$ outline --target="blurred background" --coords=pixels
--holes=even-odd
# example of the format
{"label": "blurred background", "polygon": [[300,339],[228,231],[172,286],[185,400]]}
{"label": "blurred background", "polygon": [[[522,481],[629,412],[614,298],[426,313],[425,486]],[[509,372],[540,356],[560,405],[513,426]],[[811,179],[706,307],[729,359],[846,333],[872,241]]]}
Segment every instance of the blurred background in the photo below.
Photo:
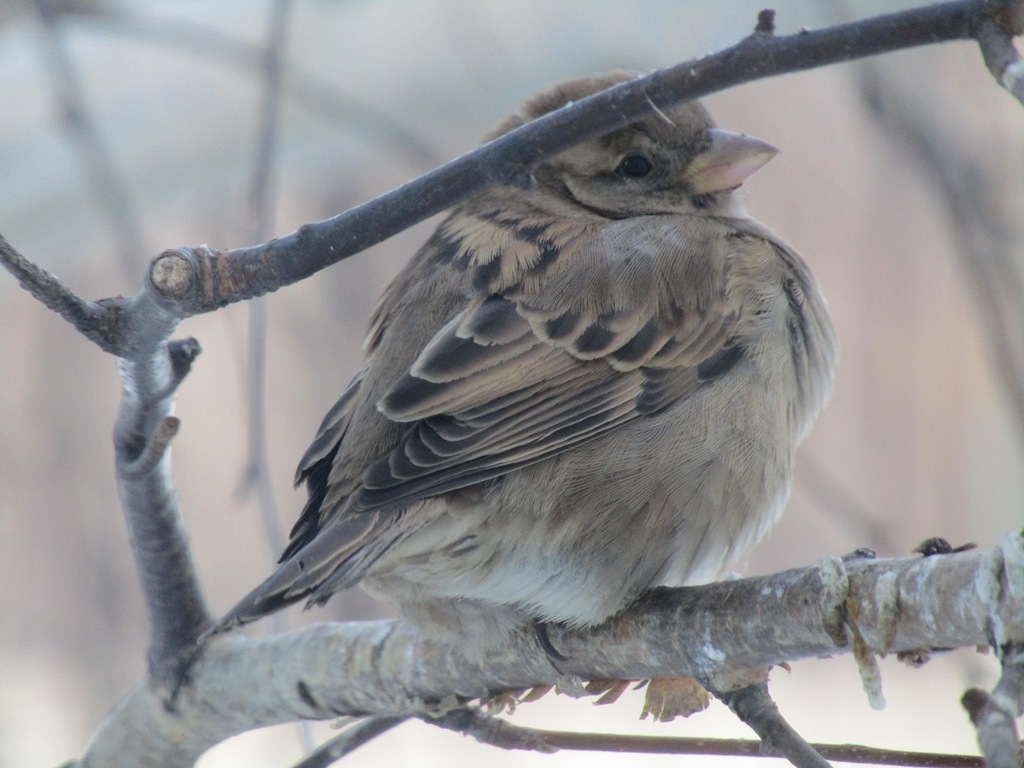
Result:
{"label": "blurred background", "polygon": [[[14,246],[88,298],[135,293],[151,255],[176,245],[244,246],[345,210],[474,147],[480,137],[529,95],[558,80],[614,68],[657,69],[731,45],[753,30],[760,3],[660,0],[601,2],[530,0],[300,0],[278,4],[217,0],[60,0],[0,2],[0,231]],[[782,153],[746,185],[749,208],[808,258],[831,302],[842,350],[836,394],[801,450],[788,514],[746,565],[745,574],[767,573],[868,546],[885,556],[905,555],[929,535],[990,547],[1024,519],[1024,110],[990,78],[973,43],[954,43],[748,84],[706,99],[720,126],[771,140]],[[0,766],[52,766],[80,754],[103,714],[143,677],[147,626],[114,484],[111,433],[120,391],[114,362],[0,273]],[[182,325],[205,349],[177,398],[182,427],[173,449],[178,492],[208,602],[218,614],[269,573],[279,548],[260,511],[258,488],[269,492],[276,527],[288,530],[304,500],[290,485],[293,469],[324,413],[359,366],[361,337],[378,292],[429,233],[430,221],[266,300],[265,473],[252,483],[250,306],[233,306]],[[773,674],[773,691],[784,713],[809,740],[974,753],[974,735],[958,700],[966,686],[992,686],[999,669],[993,657],[960,650],[912,671],[890,658],[882,662],[888,709],[870,710],[850,658],[802,662]],[[409,724],[363,747],[345,765],[577,766],[582,756],[504,753],[419,724]],[[722,706],[671,725],[638,721],[639,693],[607,708],[552,695],[515,713],[515,724],[664,735],[751,736]],[[302,758],[304,736],[295,725],[243,735],[208,752],[200,766],[289,766]],[[833,4],[788,0],[776,4],[780,34],[911,6],[894,0]],[[388,616],[388,608],[354,591],[309,614],[293,609],[286,622]],[[591,766],[740,765],[738,760],[596,754],[585,757]],[[256,205],[251,190],[262,173],[269,193]],[[248,630],[255,634],[283,628],[268,620]],[[264,67],[266,52],[282,57],[280,69]],[[330,735],[329,725],[316,724],[314,740]],[[267,106],[276,119],[267,144]]]}

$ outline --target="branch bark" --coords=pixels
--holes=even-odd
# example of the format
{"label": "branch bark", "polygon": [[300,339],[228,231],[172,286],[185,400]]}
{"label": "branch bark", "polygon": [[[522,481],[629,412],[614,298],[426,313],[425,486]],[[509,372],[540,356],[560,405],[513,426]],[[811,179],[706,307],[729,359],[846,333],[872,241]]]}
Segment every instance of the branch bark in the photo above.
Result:
{"label": "branch bark", "polygon": [[479,648],[470,643],[446,644],[417,637],[414,628],[399,622],[320,624],[286,634],[254,639],[231,635],[214,637],[192,668],[189,685],[182,689],[172,710],[146,683],[138,686],[101,726],[80,763],[80,768],[122,764],[145,766],[190,766],[207,748],[245,730],[300,719],[332,719],[342,715],[438,716],[472,698],[557,682],[563,674],[591,678],[638,679],[656,676],[691,676],[721,692],[745,688],[769,667],[801,659],[851,653],[854,630],[878,654],[907,653],[919,656],[928,649],[1007,644],[1024,636],[1024,537],[1019,532],[1007,535],[996,549],[917,558],[844,562],[830,557],[814,567],[764,577],[654,592],[605,625],[584,632],[552,627],[554,643],[569,658],[555,671],[531,632],[515,636],[499,647]]}

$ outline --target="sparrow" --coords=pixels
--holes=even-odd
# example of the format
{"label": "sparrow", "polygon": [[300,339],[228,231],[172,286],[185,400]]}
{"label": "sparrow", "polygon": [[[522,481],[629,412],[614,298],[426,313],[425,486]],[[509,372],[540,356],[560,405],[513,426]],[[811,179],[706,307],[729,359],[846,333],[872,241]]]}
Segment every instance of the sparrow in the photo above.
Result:
{"label": "sparrow", "polygon": [[[360,585],[430,631],[494,636],[539,622],[586,628],[610,618],[650,588],[708,581],[752,548],[778,518],[789,494],[795,450],[832,389],[837,344],[826,304],[806,262],[777,236],[747,215],[735,190],[778,151],[765,141],[715,128],[703,105],[689,101],[537,163],[528,183],[494,187],[454,209],[384,292],[369,323],[363,366],[325,418],[297,470],[296,484],[305,483],[309,495],[276,571],[222,618],[218,629],[249,622],[298,600],[321,605],[335,592]],[[530,100],[487,138],[494,138],[547,113],[633,77],[615,72],[561,83]]]}

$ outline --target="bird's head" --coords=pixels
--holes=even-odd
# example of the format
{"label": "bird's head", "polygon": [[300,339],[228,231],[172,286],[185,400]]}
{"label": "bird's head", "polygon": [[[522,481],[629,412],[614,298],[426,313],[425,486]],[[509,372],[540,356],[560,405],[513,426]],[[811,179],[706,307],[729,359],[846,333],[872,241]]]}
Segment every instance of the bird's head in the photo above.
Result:
{"label": "bird's head", "polygon": [[[779,151],[763,140],[715,128],[707,110],[696,101],[656,110],[654,114],[627,127],[575,147],[540,163],[532,172],[537,185],[528,193],[545,208],[554,207],[553,213],[565,215],[585,211],[612,219],[659,213],[701,213],[726,216],[732,212],[732,192]],[[488,137],[493,138],[555,110],[634,77],[624,71],[564,82],[534,97]]]}

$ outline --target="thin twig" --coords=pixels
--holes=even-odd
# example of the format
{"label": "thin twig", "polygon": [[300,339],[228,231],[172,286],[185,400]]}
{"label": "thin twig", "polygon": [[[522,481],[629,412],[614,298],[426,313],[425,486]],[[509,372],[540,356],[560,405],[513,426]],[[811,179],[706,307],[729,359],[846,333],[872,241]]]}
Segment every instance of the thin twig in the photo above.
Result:
{"label": "thin twig", "polygon": [[62,284],[56,276],[33,263],[16,250],[4,237],[0,234],[0,262],[18,281],[21,286],[46,307],[58,314],[89,339],[108,352],[114,353],[115,349],[110,343],[111,325],[116,319],[108,306],[86,300]]}
{"label": "thin twig", "polygon": [[170,445],[171,440],[176,436],[180,425],[180,420],[173,416],[168,416],[163,419],[139,456],[124,469],[125,476],[134,479],[142,477],[154,471],[160,461],[162,461]]}
{"label": "thin twig", "polygon": [[[273,179],[275,152],[280,123],[285,48],[293,0],[276,0],[272,6],[264,50],[262,71],[264,84],[260,106],[259,127],[250,190],[254,241],[262,241],[269,235],[275,215],[277,195]],[[284,548],[285,538],[274,497],[267,452],[267,417],[266,384],[267,338],[269,308],[265,297],[249,303],[249,340],[248,349],[249,367],[248,420],[249,428],[248,455],[243,472],[243,491],[254,491],[272,564]],[[306,752],[312,752],[314,745],[312,732],[307,720],[299,722],[299,735]],[[288,625],[288,613],[279,612],[273,615],[271,624],[275,632],[284,631]]]}
{"label": "thin twig", "polygon": [[326,768],[349,754],[359,747],[404,722],[409,718],[398,716],[377,716],[369,718],[327,741],[294,766],[294,768]]}
{"label": "thin twig", "polygon": [[473,707],[463,707],[436,717],[423,717],[424,722],[474,738],[481,743],[509,750],[523,750],[550,753],[556,752],[560,748],[548,742],[549,733],[542,730],[518,726]]}
{"label": "thin twig", "polygon": [[760,736],[765,747],[786,758],[797,768],[830,768],[829,764],[783,717],[769,694],[766,683],[756,683],[731,691],[714,693],[741,720]]}
{"label": "thin twig", "polygon": [[[754,740],[665,737],[599,733],[586,733],[529,728],[516,725],[473,708],[462,708],[439,718],[424,718],[426,722],[467,735],[483,743],[504,749],[549,752],[564,750],[639,754],[694,755],[778,758],[776,754],[764,751],[763,742]],[[881,749],[856,745],[812,744],[813,748],[825,758],[839,762],[927,768],[982,768],[982,758],[974,756]]]}

